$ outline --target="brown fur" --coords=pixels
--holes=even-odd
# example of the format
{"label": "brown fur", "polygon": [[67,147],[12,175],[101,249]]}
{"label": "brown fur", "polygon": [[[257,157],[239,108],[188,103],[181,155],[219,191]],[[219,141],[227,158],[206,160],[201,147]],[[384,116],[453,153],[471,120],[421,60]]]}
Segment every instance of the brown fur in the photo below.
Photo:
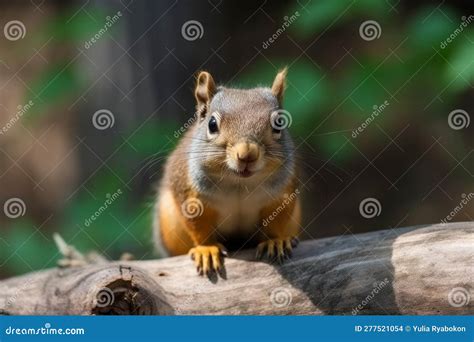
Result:
{"label": "brown fur", "polygon": [[[262,205],[257,221],[261,227],[256,233],[259,254],[266,252],[268,257],[277,257],[280,261],[290,255],[292,243],[298,234],[301,221],[301,212],[299,198],[295,198],[283,207],[284,200],[297,189],[297,181],[296,172],[292,163],[286,165],[281,153],[274,152],[290,150],[290,139],[287,131],[282,139],[270,124],[270,113],[281,105],[285,84],[286,68],[276,76],[271,89],[263,88],[248,90],[217,88],[211,75],[202,71],[197,78],[195,93],[197,113],[195,124],[188,130],[166,163],[164,174],[159,190],[159,201],[157,206],[156,229],[166,250],[172,255],[190,253],[193,258],[200,273],[209,273],[212,269],[219,270],[222,265],[221,259],[224,249],[220,236],[217,232],[223,209],[216,207],[225,201],[226,191],[232,197],[235,191],[244,199],[246,195],[239,192],[245,189],[252,195],[247,185],[262,184],[277,173],[285,184],[281,184],[276,180],[269,190],[273,194]],[[183,205],[190,200],[202,204],[200,214],[192,217],[183,213]],[[218,122],[219,129],[218,133],[212,133],[207,126],[211,116]],[[278,210],[278,216],[262,227],[262,222]],[[209,189],[196,183],[196,177],[207,185]],[[216,191],[222,187],[226,189],[218,195]],[[196,164],[200,170],[191,170]],[[247,205],[243,199],[241,205]],[[284,170],[285,166],[292,169]],[[217,188],[212,187],[218,182]]]}

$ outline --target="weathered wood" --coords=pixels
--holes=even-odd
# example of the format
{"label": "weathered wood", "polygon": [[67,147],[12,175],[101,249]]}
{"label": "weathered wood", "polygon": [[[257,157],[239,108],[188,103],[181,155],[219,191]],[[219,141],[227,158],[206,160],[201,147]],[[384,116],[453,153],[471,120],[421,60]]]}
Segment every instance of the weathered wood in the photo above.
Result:
{"label": "weathered wood", "polygon": [[350,236],[342,236],[302,242],[295,251],[293,258],[281,266],[252,260],[254,251],[241,252],[226,259],[226,277],[209,279],[197,276],[191,261],[185,256],[158,260],[117,262],[62,269],[52,269],[29,274],[0,282],[0,312],[7,314],[159,314],[413,314],[474,314],[472,301],[474,265],[474,222],[467,222],[392,229]]}

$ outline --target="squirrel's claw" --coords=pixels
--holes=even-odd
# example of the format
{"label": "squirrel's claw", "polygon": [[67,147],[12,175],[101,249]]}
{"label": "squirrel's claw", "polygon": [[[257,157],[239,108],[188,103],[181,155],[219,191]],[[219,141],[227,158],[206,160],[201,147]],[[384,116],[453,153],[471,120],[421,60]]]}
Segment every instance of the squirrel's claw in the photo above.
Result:
{"label": "squirrel's claw", "polygon": [[296,246],[297,242],[297,238],[289,237],[290,238],[278,239],[272,239],[265,241],[261,243],[257,246],[256,257],[257,259],[261,259],[266,253],[266,258],[271,261],[276,261],[281,264],[284,260],[289,259],[292,255],[292,248]]}
{"label": "squirrel's claw", "polygon": [[220,272],[223,266],[223,257],[227,256],[227,252],[222,244],[218,244],[206,246],[200,245],[190,249],[189,254],[194,261],[197,271],[199,275],[209,275],[213,272]]}

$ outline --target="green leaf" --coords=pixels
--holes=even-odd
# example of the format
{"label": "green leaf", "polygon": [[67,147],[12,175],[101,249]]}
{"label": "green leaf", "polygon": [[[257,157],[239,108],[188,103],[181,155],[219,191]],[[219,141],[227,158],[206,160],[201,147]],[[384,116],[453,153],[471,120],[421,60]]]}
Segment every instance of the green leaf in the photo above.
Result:
{"label": "green leaf", "polygon": [[42,71],[38,77],[31,85],[25,97],[27,102],[32,99],[34,105],[28,113],[27,119],[33,119],[40,114],[44,114],[47,109],[58,104],[63,103],[74,94],[77,95],[82,87],[82,82],[79,78],[73,64],[63,64],[61,65],[55,65]]}
{"label": "green leaf", "polygon": [[167,152],[173,149],[182,133],[181,133],[179,125],[180,123],[185,131],[184,124],[193,117],[191,116],[182,123],[160,120],[158,125],[151,124],[143,125],[137,132],[134,126],[130,131],[129,140],[130,146],[127,145],[127,149],[126,153],[133,155],[145,156],[149,156],[155,153],[162,153]]}
{"label": "green leaf", "polygon": [[316,33],[342,24],[348,20],[358,16],[362,16],[369,20],[374,16],[387,18],[390,8],[387,2],[375,0],[361,0],[357,1],[351,0],[341,0],[337,1],[331,0],[323,0],[321,1],[312,1],[302,7],[298,4],[291,11],[291,13],[298,11],[300,15],[297,21],[294,22],[292,27],[297,34],[302,37],[309,37]]}
{"label": "green leaf", "polygon": [[109,15],[113,16],[116,13],[106,13],[102,8],[92,6],[85,11],[74,8],[60,13],[51,20],[44,28],[41,33],[46,37],[52,37],[56,40],[71,42],[76,42],[88,39],[100,29],[102,28],[107,21],[106,16]]}
{"label": "green leaf", "polygon": [[24,273],[52,266],[56,260],[57,250],[54,245],[50,232],[44,230],[41,232],[35,228],[34,224],[28,220],[24,219],[23,220],[17,219],[10,228],[7,234],[8,247],[6,247],[8,258],[7,266],[16,274]]}
{"label": "green leaf", "polygon": [[431,6],[420,10],[411,18],[406,31],[406,35],[409,39],[410,44],[414,50],[419,54],[424,53],[434,54],[433,48],[439,49],[441,44],[452,32],[460,23],[460,19],[456,17],[453,11],[449,7],[445,8],[441,11],[435,7]]}
{"label": "green leaf", "polygon": [[[472,88],[472,84],[474,84],[474,44],[470,43],[467,37],[457,37],[461,41],[455,45],[453,52],[445,66],[445,69],[443,73],[443,78],[446,84],[450,84],[447,90],[451,92],[458,92],[468,88]],[[474,31],[471,31],[470,37],[474,37]]]}
{"label": "green leaf", "polygon": [[312,137],[312,143],[317,146],[321,149],[325,159],[331,158],[331,160],[336,161],[345,161],[350,158],[353,153],[353,150],[347,142],[347,138],[342,134],[330,134],[332,135],[316,136]]}

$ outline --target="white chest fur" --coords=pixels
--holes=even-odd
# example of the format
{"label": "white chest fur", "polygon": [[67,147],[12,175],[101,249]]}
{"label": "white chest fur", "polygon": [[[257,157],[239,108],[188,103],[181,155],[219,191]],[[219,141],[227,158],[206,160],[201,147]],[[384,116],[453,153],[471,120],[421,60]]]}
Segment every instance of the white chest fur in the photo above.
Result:
{"label": "white chest fur", "polygon": [[217,227],[216,226],[217,231],[225,235],[233,233],[246,233],[250,234],[256,230],[261,225],[260,218],[260,214],[264,204],[269,202],[270,196],[264,191],[260,189],[254,191],[238,193],[220,194],[212,205],[218,210],[219,216]]}

